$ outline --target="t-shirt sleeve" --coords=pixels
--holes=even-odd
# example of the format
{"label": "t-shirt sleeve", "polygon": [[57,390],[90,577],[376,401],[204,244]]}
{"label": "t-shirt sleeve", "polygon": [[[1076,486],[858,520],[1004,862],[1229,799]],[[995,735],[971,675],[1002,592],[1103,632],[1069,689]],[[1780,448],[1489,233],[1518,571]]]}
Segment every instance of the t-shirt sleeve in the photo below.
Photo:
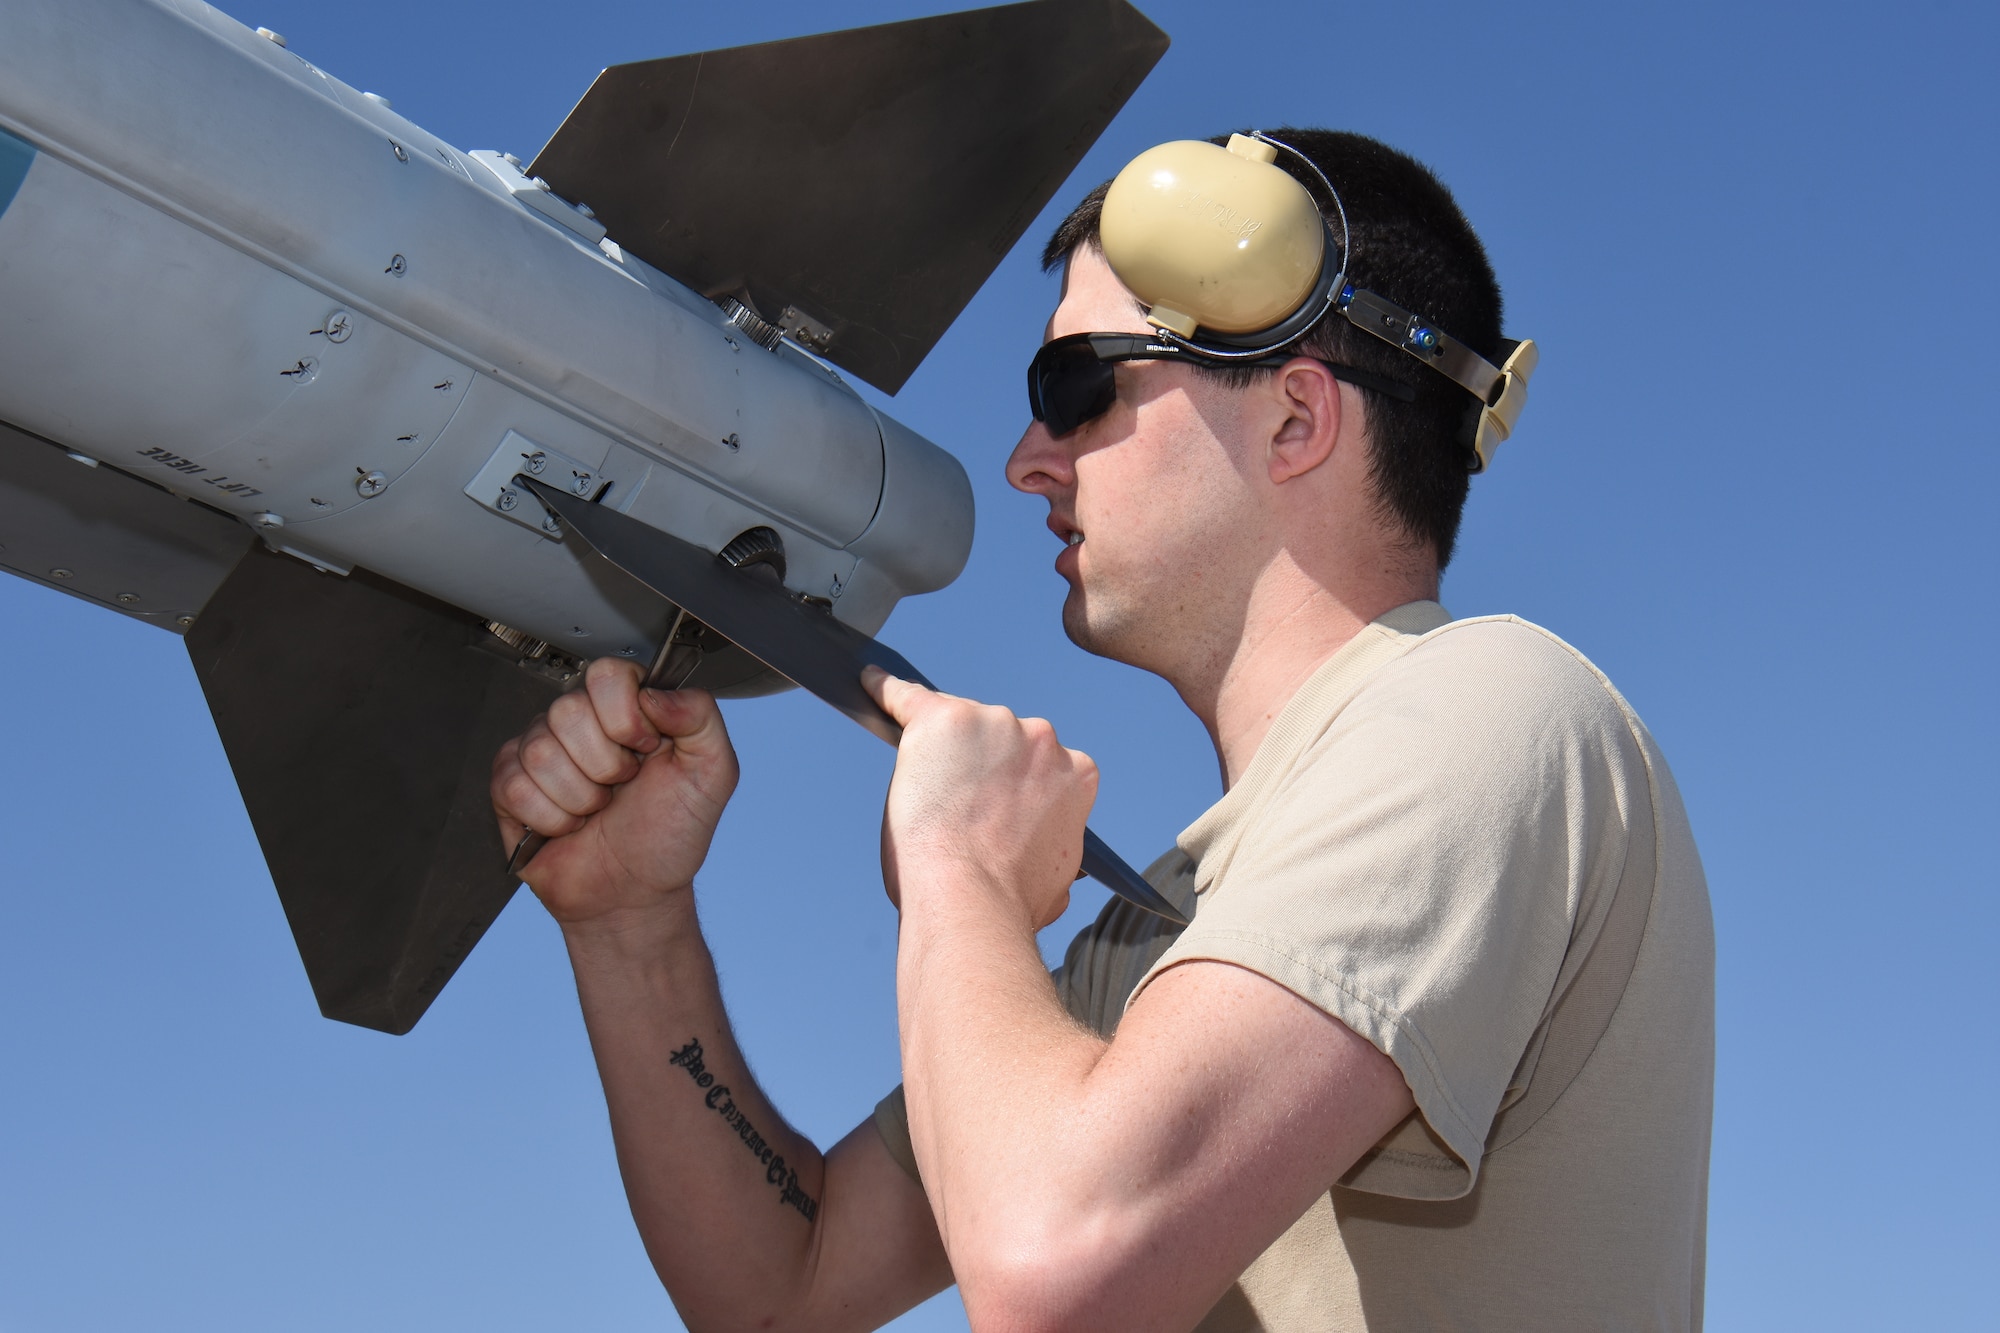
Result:
{"label": "t-shirt sleeve", "polygon": [[1228,962],[1263,974],[1331,1014],[1393,1059],[1421,1113],[1362,1159],[1343,1185],[1412,1198],[1451,1199],[1471,1190],[1494,1115],[1544,1020],[1574,925],[1607,898],[1621,871],[1630,819],[1649,818],[1641,754],[1602,678],[1560,643],[1520,624],[1487,622],[1448,629],[1381,670],[1307,746],[1227,840],[1203,852],[1201,903],[1193,923],[1149,971],[1133,998],[1162,970],[1197,958]]}

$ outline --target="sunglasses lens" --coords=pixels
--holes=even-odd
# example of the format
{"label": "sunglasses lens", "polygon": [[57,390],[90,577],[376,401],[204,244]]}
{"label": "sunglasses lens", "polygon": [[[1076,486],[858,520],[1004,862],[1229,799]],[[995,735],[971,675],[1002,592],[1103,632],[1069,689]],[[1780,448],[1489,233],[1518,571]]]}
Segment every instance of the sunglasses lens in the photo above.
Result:
{"label": "sunglasses lens", "polygon": [[1099,359],[1088,346],[1044,346],[1031,364],[1029,378],[1030,407],[1036,419],[1044,422],[1052,435],[1062,436],[1109,410],[1116,398],[1114,367]]}

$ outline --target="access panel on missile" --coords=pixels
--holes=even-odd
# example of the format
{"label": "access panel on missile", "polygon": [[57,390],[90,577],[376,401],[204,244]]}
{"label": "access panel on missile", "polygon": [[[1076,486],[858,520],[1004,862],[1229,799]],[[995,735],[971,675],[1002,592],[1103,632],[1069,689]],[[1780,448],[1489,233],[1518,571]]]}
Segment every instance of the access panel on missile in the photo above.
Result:
{"label": "access panel on missile", "polygon": [[[963,567],[972,527],[970,485],[952,456],[860,399],[840,370],[892,391],[903,383],[1163,52],[1167,39],[1123,0],[1049,0],[608,69],[534,162],[448,145],[283,45],[194,0],[9,0],[0,10],[0,568],[185,636],[323,1013],[384,1031],[408,1031],[516,889],[484,799],[489,757],[598,655],[653,660],[669,632],[703,635],[676,607],[571,539],[515,478],[528,476],[712,552],[754,550],[796,597],[871,635],[902,597],[944,587]],[[688,682],[741,696],[785,687],[759,660],[707,633]]]}

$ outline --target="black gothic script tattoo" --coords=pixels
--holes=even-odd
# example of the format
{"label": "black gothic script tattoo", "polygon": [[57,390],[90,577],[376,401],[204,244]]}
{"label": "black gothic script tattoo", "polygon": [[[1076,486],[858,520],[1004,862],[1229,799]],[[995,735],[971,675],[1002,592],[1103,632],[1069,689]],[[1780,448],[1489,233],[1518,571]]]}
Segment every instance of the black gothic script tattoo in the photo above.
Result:
{"label": "black gothic script tattoo", "polygon": [[699,1088],[705,1090],[704,1104],[717,1112],[765,1168],[767,1182],[778,1188],[780,1205],[794,1208],[809,1221],[816,1218],[818,1203],[800,1186],[796,1172],[753,1127],[745,1114],[734,1101],[729,1088],[718,1082],[705,1066],[703,1049],[698,1039],[691,1037],[688,1043],[670,1058],[670,1065],[683,1067]]}

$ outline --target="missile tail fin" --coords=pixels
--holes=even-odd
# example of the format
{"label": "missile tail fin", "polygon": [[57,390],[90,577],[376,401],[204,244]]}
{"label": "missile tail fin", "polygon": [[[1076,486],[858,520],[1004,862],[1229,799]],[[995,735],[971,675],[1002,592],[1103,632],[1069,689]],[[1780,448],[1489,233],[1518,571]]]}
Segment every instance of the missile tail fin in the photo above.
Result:
{"label": "missile tail fin", "polygon": [[1023,3],[607,68],[529,167],[561,197],[589,206],[621,247],[706,296],[732,296],[807,347],[888,393],[898,391],[1168,48],[1168,37],[1125,0],[1031,0]]}
{"label": "missile tail fin", "polygon": [[551,702],[561,687],[479,647],[490,635],[473,616],[362,570],[338,578],[254,547],[213,596],[186,639],[189,651],[271,872],[321,1011],[328,1017],[398,1035],[409,1031],[516,890],[487,800],[489,764],[497,748]]}

